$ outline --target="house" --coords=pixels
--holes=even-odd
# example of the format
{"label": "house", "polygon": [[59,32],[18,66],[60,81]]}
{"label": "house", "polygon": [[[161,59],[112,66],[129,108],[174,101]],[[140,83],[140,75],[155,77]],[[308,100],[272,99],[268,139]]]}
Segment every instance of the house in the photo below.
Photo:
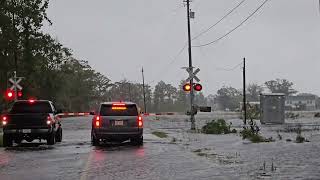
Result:
{"label": "house", "polygon": [[287,110],[293,110],[308,111],[312,111],[316,110],[316,101],[317,97],[314,95],[299,95],[295,96],[290,96],[286,97],[285,105]]}

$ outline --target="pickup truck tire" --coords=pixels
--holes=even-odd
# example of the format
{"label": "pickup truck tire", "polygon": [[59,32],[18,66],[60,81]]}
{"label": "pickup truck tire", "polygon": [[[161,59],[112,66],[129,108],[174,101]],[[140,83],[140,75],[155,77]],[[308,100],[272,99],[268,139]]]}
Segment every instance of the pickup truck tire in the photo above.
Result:
{"label": "pickup truck tire", "polygon": [[55,143],[55,133],[53,132],[49,134],[47,138],[47,145],[54,145]]}
{"label": "pickup truck tire", "polygon": [[58,129],[56,133],[56,137],[54,138],[56,138],[56,142],[62,142],[62,128],[61,127],[59,128]]}
{"label": "pickup truck tire", "polygon": [[3,136],[3,146],[6,147],[11,147],[13,145],[13,141],[12,137],[8,134],[4,133]]}
{"label": "pickup truck tire", "polygon": [[99,144],[99,143],[98,139],[95,138],[92,132],[91,134],[91,142],[92,146],[98,146]]}
{"label": "pickup truck tire", "polygon": [[143,144],[143,135],[142,137],[130,139],[130,142],[137,146],[142,146]]}
{"label": "pickup truck tire", "polygon": [[17,144],[21,144],[22,140],[21,138],[16,138],[18,139],[14,139],[14,142]]}

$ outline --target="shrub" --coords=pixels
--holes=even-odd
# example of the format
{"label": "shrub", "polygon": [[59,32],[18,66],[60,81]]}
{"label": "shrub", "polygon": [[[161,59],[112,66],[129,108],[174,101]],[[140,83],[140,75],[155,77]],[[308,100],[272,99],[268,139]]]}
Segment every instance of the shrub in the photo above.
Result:
{"label": "shrub", "polygon": [[298,134],[296,138],[296,143],[301,143],[305,142],[305,138],[300,134]]}
{"label": "shrub", "polygon": [[203,126],[201,131],[206,134],[223,134],[236,133],[236,131],[234,128],[232,131],[230,130],[231,126],[231,122],[228,126],[224,119],[219,119],[217,120],[213,120],[205,125],[206,126]]}
{"label": "shrub", "polygon": [[271,142],[274,140],[271,138],[267,139],[262,136],[258,133],[255,132],[250,129],[246,128],[244,128],[240,133],[243,138],[243,139],[247,139],[254,143],[267,142]]}

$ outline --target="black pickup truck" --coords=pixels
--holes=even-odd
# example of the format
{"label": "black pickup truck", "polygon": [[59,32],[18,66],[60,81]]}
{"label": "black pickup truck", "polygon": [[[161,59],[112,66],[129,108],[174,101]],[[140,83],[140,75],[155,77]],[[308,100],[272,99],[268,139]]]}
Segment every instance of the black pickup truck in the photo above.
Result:
{"label": "black pickup truck", "polygon": [[45,139],[48,145],[52,145],[56,142],[62,142],[62,129],[58,114],[61,111],[57,111],[54,105],[51,101],[45,100],[19,100],[14,103],[9,113],[5,114],[1,117],[3,129],[3,144],[5,147],[9,147],[13,145],[13,141],[18,144],[25,140],[31,142],[36,139]]}

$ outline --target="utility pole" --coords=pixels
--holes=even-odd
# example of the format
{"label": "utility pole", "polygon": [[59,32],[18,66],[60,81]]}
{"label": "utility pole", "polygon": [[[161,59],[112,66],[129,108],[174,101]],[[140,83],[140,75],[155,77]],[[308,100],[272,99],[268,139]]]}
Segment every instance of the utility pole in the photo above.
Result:
{"label": "utility pole", "polygon": [[147,113],[146,100],[145,91],[145,87],[144,74],[144,70],[142,66],[142,73],[143,87],[143,91],[144,105],[144,113]]}
{"label": "utility pole", "polygon": [[[15,102],[16,100],[17,102],[18,98],[17,94],[18,96],[17,91],[17,87],[18,86],[14,85],[14,90],[15,96],[14,94],[15,98]],[[18,72],[14,71],[14,81],[17,82],[17,73]]]}
{"label": "utility pole", "polygon": [[[192,55],[191,46],[192,48],[191,41],[191,36],[190,19],[190,0],[186,0],[187,6],[187,16],[188,34],[188,46],[189,64],[189,70],[193,73],[192,59]],[[195,130],[196,129],[195,126],[194,108],[193,104],[194,102],[194,90],[195,89],[191,88],[190,93],[190,110],[191,114],[190,116],[191,126],[191,130]],[[190,81],[190,86],[193,87],[193,77]]]}
{"label": "utility pole", "polygon": [[243,104],[244,118],[244,122],[245,126],[247,122],[247,111],[246,96],[246,65],[245,58],[243,58]]}

